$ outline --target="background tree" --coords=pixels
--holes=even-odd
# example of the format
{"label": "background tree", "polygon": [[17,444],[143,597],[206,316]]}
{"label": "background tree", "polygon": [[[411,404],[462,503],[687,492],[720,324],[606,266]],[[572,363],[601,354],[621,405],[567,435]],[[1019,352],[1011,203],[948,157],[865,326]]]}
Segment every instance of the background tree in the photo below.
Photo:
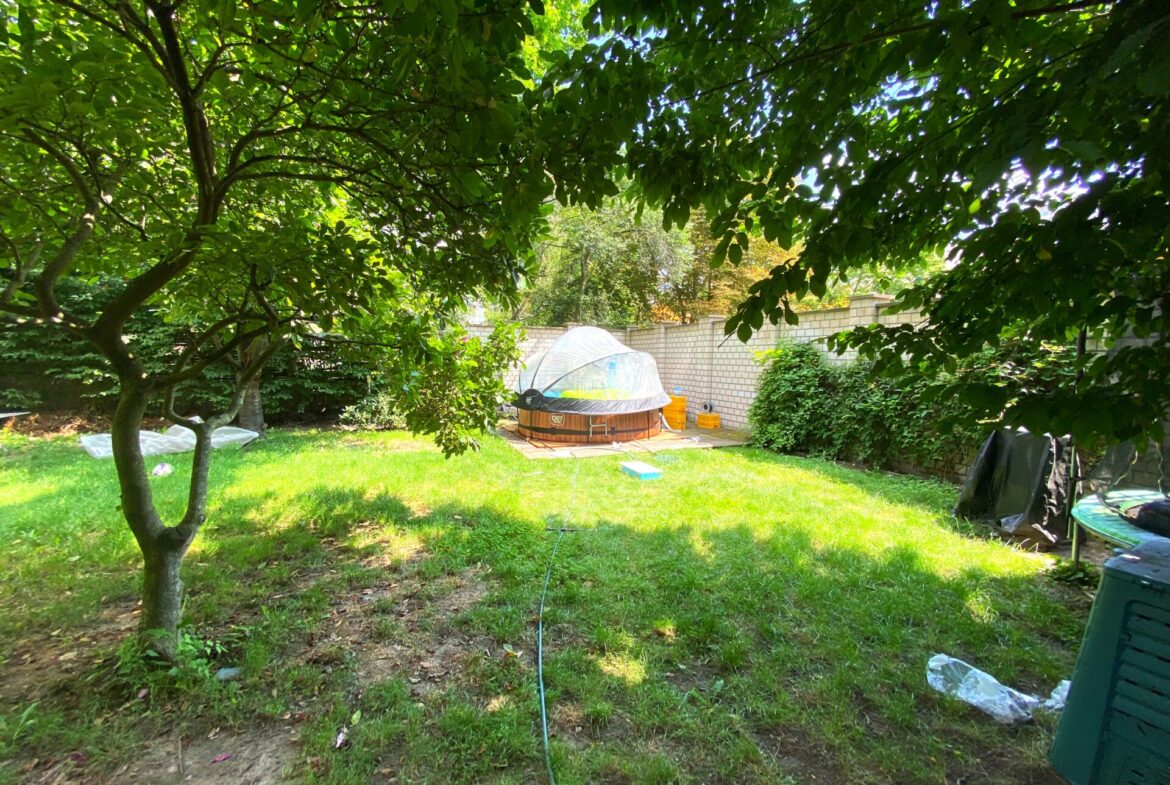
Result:
{"label": "background tree", "polygon": [[716,243],[711,236],[710,220],[705,210],[700,205],[692,218],[688,235],[692,250],[685,264],[668,276],[662,287],[662,303],[678,321],[691,322],[701,316],[731,314],[746,296],[750,285],[768,272],[777,259],[783,259],[792,253],[774,246],[754,245],[738,265],[728,265],[716,262]]}
{"label": "background tree", "polygon": [[611,200],[595,210],[584,207],[563,207],[551,215],[549,237],[539,245],[539,268],[527,296],[527,320],[534,324],[556,325],[575,322],[611,327],[648,324],[653,320],[654,310],[660,299],[662,282],[689,265],[693,254],[685,232],[662,230],[660,216],[653,211],[639,217],[632,206],[622,201]]}
{"label": "background tree", "polygon": [[587,107],[578,126],[581,167],[610,167],[621,144],[623,171],[644,199],[661,206],[667,223],[681,226],[700,204],[711,214],[717,257],[739,265],[751,247],[763,242],[801,251],[755,283],[727,327],[745,339],[767,319],[795,321],[798,297],[825,294],[835,280],[871,263],[896,268],[905,261],[947,255],[953,266],[900,293],[898,306],[921,309],[929,320],[923,329],[875,327],[841,336],[836,343],[878,358],[877,367],[930,374],[952,367],[955,359],[1010,340],[1071,346],[1081,332],[1111,342],[1131,335],[1140,341],[1081,358],[1076,385],[1014,396],[998,386],[973,382],[957,389],[983,415],[1083,437],[1123,438],[1155,431],[1170,402],[1163,369],[1170,366],[1170,311],[1165,300],[1170,198],[1169,48],[1170,8],[1158,0],[1047,2],[817,2],[684,2],[679,5],[599,0],[589,17],[591,39],[551,76],[561,87],[558,105]]}
{"label": "background tree", "polygon": [[[578,322],[613,327],[637,326],[656,321],[690,323],[703,316],[732,314],[749,293],[750,286],[775,267],[788,264],[800,254],[765,242],[752,245],[738,264],[721,264],[717,259],[717,241],[710,237],[710,222],[703,207],[697,208],[687,230],[662,228],[662,212],[644,207],[642,214],[627,202],[609,201],[597,211],[573,206],[554,210],[550,222],[550,237],[538,246],[539,269],[525,297],[523,315],[531,324],[550,325]],[[793,305],[798,310],[845,306],[855,292],[898,292],[929,270],[942,267],[937,261],[926,260],[891,271],[871,264],[830,287],[822,297],[808,297]]]}
{"label": "background tree", "polygon": [[[524,6],[458,0],[365,6],[336,3],[273,2],[238,15],[235,3],[3,2],[0,72],[0,238],[9,255],[0,292],[0,313],[65,333],[102,354],[117,378],[118,402],[111,431],[123,512],[144,560],[142,629],[164,631],[158,645],[165,655],[173,645],[180,612],[180,563],[205,518],[212,432],[239,410],[248,384],[286,339],[338,330],[350,336],[372,323],[402,361],[422,364],[454,354],[445,315],[472,292],[505,296],[521,273],[552,170],[581,199],[594,202],[607,187],[601,179],[574,186],[573,165],[555,160],[562,147],[542,143],[538,106],[521,48],[533,28]],[[197,439],[186,513],[174,525],[162,521],[154,505],[137,436],[146,411],[161,403],[165,417],[194,429]],[[207,369],[260,339],[269,343],[241,368],[228,407],[201,424],[182,417],[173,406],[178,388],[199,383]],[[135,320],[153,305],[184,313],[191,336],[164,370],[146,367],[135,343]],[[63,278],[102,273],[128,282],[86,318],[63,308],[56,291]],[[440,429],[443,448],[451,452],[469,445],[465,428]],[[430,412],[415,417],[423,428],[437,426]],[[461,412],[476,424],[483,412]]]}

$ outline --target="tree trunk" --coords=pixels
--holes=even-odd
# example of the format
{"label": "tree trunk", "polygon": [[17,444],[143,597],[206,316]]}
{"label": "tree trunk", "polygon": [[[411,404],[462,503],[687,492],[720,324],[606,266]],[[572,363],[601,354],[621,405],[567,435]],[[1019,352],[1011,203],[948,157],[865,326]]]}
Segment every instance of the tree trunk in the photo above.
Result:
{"label": "tree trunk", "polygon": [[[244,398],[238,416],[237,423],[239,427],[255,431],[260,434],[262,439],[265,435],[266,425],[264,418],[261,390],[262,369],[244,383]],[[237,385],[242,381],[241,374],[268,348],[269,342],[267,336],[261,336],[252,341],[241,353],[237,374]]]}
{"label": "tree trunk", "polygon": [[260,374],[256,374],[245,386],[245,393],[237,421],[239,427],[255,431],[263,438],[265,434],[266,424],[264,420],[261,390],[261,383]]}
{"label": "tree trunk", "polygon": [[183,553],[168,554],[164,540],[167,531],[153,504],[152,492],[139,442],[139,435],[149,395],[124,381],[111,429],[113,455],[121,492],[122,512],[138,544],[144,560],[143,604],[139,627],[143,640],[167,659],[174,655],[181,600],[181,584],[178,579],[178,566]]}
{"label": "tree trunk", "polygon": [[157,539],[150,552],[144,551],[142,608],[139,627],[144,643],[168,660],[173,659],[178,643],[178,628],[181,618],[183,584],[180,575],[180,567],[187,547],[175,548],[165,537]]}
{"label": "tree trunk", "polygon": [[111,431],[113,454],[121,492],[122,512],[139,546],[143,559],[143,590],[139,632],[142,642],[168,660],[173,659],[177,649],[182,600],[181,562],[204,519],[210,464],[210,428],[208,424],[195,425],[197,441],[193,461],[187,512],[178,526],[168,527],[163,523],[153,503],[152,492],[139,441],[139,434],[150,393],[123,379],[123,386]]}
{"label": "tree trunk", "polygon": [[576,305],[576,313],[575,322],[582,323],[585,321],[584,314],[584,304],[586,296],[589,274],[589,254],[586,252],[582,254],[580,264],[581,276]]}

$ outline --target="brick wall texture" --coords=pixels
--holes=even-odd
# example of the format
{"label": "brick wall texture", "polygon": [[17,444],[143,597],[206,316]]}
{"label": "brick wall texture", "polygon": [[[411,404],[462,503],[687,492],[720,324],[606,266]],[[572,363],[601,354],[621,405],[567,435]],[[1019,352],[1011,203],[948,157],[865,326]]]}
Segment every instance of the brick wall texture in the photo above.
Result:
{"label": "brick wall texture", "polygon": [[[746,344],[724,334],[724,317],[711,317],[690,325],[660,324],[653,327],[609,330],[621,341],[632,349],[650,353],[655,359],[666,392],[688,396],[688,418],[693,420],[703,403],[711,403],[713,410],[721,415],[721,425],[731,428],[747,428],[748,411],[756,394],[758,379],[763,369],[758,356],[777,345],[782,339],[824,347],[823,339],[831,334],[848,328],[880,322],[884,324],[917,323],[922,319],[916,312],[885,313],[890,297],[881,295],[864,295],[853,297],[848,307],[801,313],[798,326],[765,324]],[[520,357],[526,358],[545,350],[570,327],[527,327]],[[844,363],[853,360],[851,353],[840,356],[825,352],[830,363]],[[488,326],[473,325],[468,327],[470,334],[486,336],[491,330]],[[514,390],[520,366],[515,366],[507,374],[506,381]]]}

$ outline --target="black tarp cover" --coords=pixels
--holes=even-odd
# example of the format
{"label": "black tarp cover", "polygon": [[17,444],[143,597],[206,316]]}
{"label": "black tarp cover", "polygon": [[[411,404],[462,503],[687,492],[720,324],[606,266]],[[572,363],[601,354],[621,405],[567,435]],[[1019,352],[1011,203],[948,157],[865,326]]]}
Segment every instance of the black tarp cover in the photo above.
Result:
{"label": "black tarp cover", "polygon": [[1070,462],[1072,453],[1068,439],[1006,429],[992,433],[981,447],[967,474],[954,514],[971,519],[995,524],[1003,535],[1032,541],[1038,549],[1049,549],[1067,537],[1071,479]]}

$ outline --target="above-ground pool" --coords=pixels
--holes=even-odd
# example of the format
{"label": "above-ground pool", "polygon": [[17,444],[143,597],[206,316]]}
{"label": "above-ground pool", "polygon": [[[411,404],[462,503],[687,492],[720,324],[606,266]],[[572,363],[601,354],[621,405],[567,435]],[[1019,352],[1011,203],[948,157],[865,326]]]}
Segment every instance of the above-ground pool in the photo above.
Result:
{"label": "above-ground pool", "polygon": [[568,331],[553,342],[549,349],[526,360],[520,373],[517,387],[518,431],[524,437],[557,442],[600,443],[649,438],[661,431],[661,408],[670,403],[659,378],[655,361],[651,355],[630,349],[605,330],[592,327],[580,327]]}

